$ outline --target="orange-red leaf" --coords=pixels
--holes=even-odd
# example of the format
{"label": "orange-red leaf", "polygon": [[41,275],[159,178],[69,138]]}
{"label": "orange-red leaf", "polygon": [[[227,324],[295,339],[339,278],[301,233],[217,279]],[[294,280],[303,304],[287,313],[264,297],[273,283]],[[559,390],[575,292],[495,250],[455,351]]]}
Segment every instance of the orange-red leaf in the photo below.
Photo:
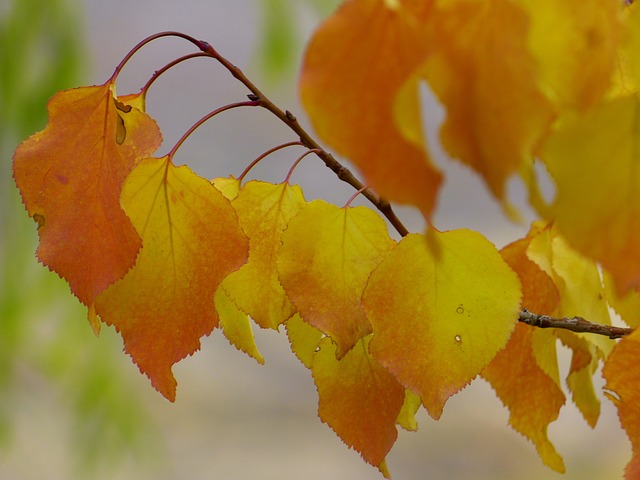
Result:
{"label": "orange-red leaf", "polygon": [[631,441],[633,455],[625,470],[625,480],[634,480],[640,478],[640,331],[637,330],[630,335],[624,338],[614,347],[603,368],[603,375],[606,380],[605,389],[611,391],[607,395],[617,408],[620,421],[628,436]]}
{"label": "orange-red leaf", "polygon": [[[419,123],[417,81],[411,88],[412,102],[404,101],[399,112],[394,104],[395,97],[410,78],[427,53],[427,46],[424,26],[432,1],[412,2],[369,0],[354,0],[345,4],[319,28],[308,45],[300,80],[301,99],[318,135],[328,144],[355,163],[369,183],[384,196],[399,202],[417,205],[427,218],[433,209],[441,175],[433,166],[425,151],[421,139],[413,135],[407,136],[396,122],[397,117],[409,117]],[[405,101],[409,92],[403,91]]]}
{"label": "orange-red leaf", "polygon": [[123,188],[121,204],[142,238],[143,245],[135,266],[126,275],[96,298],[95,310],[104,322],[115,327],[122,334],[125,350],[151,380],[154,387],[172,402],[175,398],[176,382],[171,372],[172,365],[198,349],[200,337],[208,334],[218,325],[219,319],[214,306],[214,294],[222,279],[245,263],[248,255],[248,241],[239,226],[236,214],[228,200],[208,181],[199,177],[185,166],[175,167],[168,158],[146,158],[131,172]]}
{"label": "orange-red leaf", "polygon": [[438,3],[431,21],[433,50],[424,67],[424,73],[430,85],[447,110],[447,116],[441,131],[442,143],[452,156],[460,159],[482,175],[495,196],[502,200],[506,179],[534,156],[532,151],[553,118],[554,110],[538,86],[536,62],[528,47],[529,25],[527,15],[518,4],[510,0],[488,0],[480,2],[473,0],[445,0]]}
{"label": "orange-red leaf", "polygon": [[283,235],[278,258],[278,271],[280,280],[287,294],[304,320],[331,337],[337,345],[338,358],[342,357],[359,339],[371,332],[371,327],[361,307],[360,299],[370,273],[388,253],[395,243],[389,236],[384,221],[373,210],[363,207],[341,208],[316,199],[307,205],[292,219]]}
{"label": "orange-red leaf", "polygon": [[425,407],[433,418],[439,418],[447,399],[469,383],[495,356],[506,344],[515,326],[520,305],[521,289],[517,276],[506,264],[493,245],[478,233],[466,229],[445,232],[429,231],[426,236],[411,234],[400,242],[372,273],[363,295],[363,305],[374,331],[370,347],[372,355],[393,374],[406,387],[419,394]]}
{"label": "orange-red leaf", "polygon": [[286,295],[278,279],[276,261],[281,242],[281,235],[291,219],[305,203],[300,187],[286,183],[276,185],[258,181],[251,181],[243,186],[232,203],[238,213],[240,224],[250,239],[251,248],[247,264],[223,281],[223,287],[229,296],[240,309],[252,317],[257,324],[264,328],[276,328],[295,313],[295,309]]}
{"label": "orange-red leaf", "polygon": [[325,422],[339,435],[346,444],[360,452],[365,461],[379,467],[397,439],[396,420],[404,401],[404,389],[391,374],[371,357],[368,350],[370,336],[362,339],[339,361],[336,357],[336,348],[329,338],[324,338],[320,343],[320,350],[315,354],[312,371],[319,395],[319,416]]}
{"label": "orange-red leaf", "polygon": [[40,239],[38,258],[48,267],[69,282],[72,292],[88,307],[97,295],[127,272],[134,263],[141,245],[140,238],[120,205],[120,195],[123,182],[139,157],[149,155],[160,146],[161,135],[156,123],[144,113],[120,102],[113,96],[113,84],[109,82],[101,86],[83,87],[61,92],[55,95],[48,104],[49,122],[44,130],[33,135],[18,147],[14,155],[14,176],[30,216],[37,222]]}

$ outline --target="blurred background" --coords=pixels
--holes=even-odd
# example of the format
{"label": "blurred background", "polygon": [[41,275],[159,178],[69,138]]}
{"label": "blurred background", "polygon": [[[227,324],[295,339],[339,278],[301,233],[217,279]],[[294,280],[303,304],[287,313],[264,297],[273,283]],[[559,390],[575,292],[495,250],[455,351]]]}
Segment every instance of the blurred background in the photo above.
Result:
{"label": "blurred background", "polygon": [[[233,348],[218,330],[203,341],[202,351],[174,366],[179,392],[174,405],[155,392],[122,350],[122,342],[112,329],[104,327],[98,339],[92,334],[84,309],[69,292],[65,284],[35,261],[36,228],[23,209],[11,176],[11,156],[16,144],[46,124],[46,101],[56,90],[105,82],[122,57],[143,37],[164,30],[178,30],[205,40],[246,72],[278,106],[291,110],[307,125],[297,100],[296,79],[304,44],[317,24],[336,7],[337,0],[109,0],[0,0],[0,478],[4,480],[69,479],[365,479],[382,477],[343,444],[316,416],[316,392],[309,372],[291,355],[285,334],[256,330],[256,340],[267,364],[263,366]],[[439,423],[419,412],[419,433],[402,432],[387,461],[394,479],[620,479],[631,449],[610,402],[604,400],[599,426],[592,432],[569,402],[561,411],[561,419],[550,427],[549,436],[564,457],[568,473],[562,477],[543,466],[532,445],[508,427],[508,414],[485,381],[478,380],[449,402]],[[258,109],[236,109],[215,118],[191,136],[176,158],[207,178],[239,174],[251,160],[270,147],[294,139],[285,126]],[[161,77],[148,93],[148,112],[159,121],[165,140],[160,153],[165,153],[194,121],[218,106],[244,99],[245,90],[210,59],[196,59],[182,64]],[[507,221],[475,175],[437,155],[448,176],[435,224],[441,229],[467,227],[479,230],[500,246],[526,232],[528,226]],[[172,59],[193,51],[191,45],[179,39],[161,39],[136,54],[119,77],[118,94],[137,92],[152,73]],[[323,198],[342,206],[353,192],[311,156],[297,168],[292,181],[301,184],[308,199]],[[297,153],[286,152],[268,158],[252,171],[253,177],[282,182]],[[420,231],[424,225],[412,208],[397,209],[410,230]],[[442,115],[435,110],[426,120],[428,135],[432,138]],[[524,197],[517,183],[509,186],[517,202]],[[425,91],[425,102],[434,102]]]}

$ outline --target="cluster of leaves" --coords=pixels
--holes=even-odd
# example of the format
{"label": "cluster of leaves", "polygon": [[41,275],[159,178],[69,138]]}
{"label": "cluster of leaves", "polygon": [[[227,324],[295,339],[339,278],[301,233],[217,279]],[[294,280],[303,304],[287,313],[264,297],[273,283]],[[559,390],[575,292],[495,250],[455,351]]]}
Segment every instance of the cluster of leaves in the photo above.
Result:
{"label": "cluster of leaves", "polygon": [[[607,394],[618,408],[621,422],[632,441],[633,457],[626,470],[627,479],[640,477],[640,334],[634,332],[616,344],[609,338],[564,330],[541,330],[517,322],[522,308],[555,317],[578,316],[609,326],[611,305],[632,328],[640,322],[640,286],[638,136],[639,83],[640,11],[617,1],[499,0],[349,0],[321,26],[308,45],[300,80],[302,101],[320,138],[356,165],[372,188],[389,200],[416,206],[427,220],[428,229],[393,241],[382,218],[371,209],[306,201],[300,186],[230,178],[205,179],[171,161],[182,140],[165,157],[152,157],[162,141],[159,127],[145,112],[144,98],[151,81],[136,95],[116,96],[116,76],[135,48],[105,84],[60,92],[49,102],[49,125],[19,146],[14,157],[14,176],[29,213],[38,224],[40,261],[65,279],[88,311],[92,327],[98,333],[101,320],[121,332],[125,350],[158,391],[173,402],[177,386],[170,367],[199,348],[199,339],[219,326],[231,343],[263,363],[252,336],[250,319],[265,329],[285,326],[294,353],[312,373],[319,394],[319,416],[369,463],[388,476],[385,459],[397,436],[397,426],[416,430],[415,413],[422,405],[433,418],[439,418],[447,400],[481,374],[510,411],[510,425],[532,441],[544,463],[560,472],[565,466],[545,433],[565,402],[556,355],[558,340],[573,352],[566,384],[573,400],[590,426],[597,422],[600,405],[591,377],[603,363]],[[469,230],[439,231],[431,222],[442,176],[430,159],[429,148],[422,136],[419,85],[426,80],[447,111],[440,138],[448,153],[477,171],[506,211],[511,211],[504,184],[517,173],[529,188],[531,205],[541,214],[527,235],[499,250],[480,234]],[[207,55],[217,60],[252,91],[248,101],[222,107],[205,118],[236,106],[262,106],[272,111],[300,135],[302,144],[326,161],[328,154],[306,135],[290,112],[282,113],[234,67],[207,44],[181,34]],[[542,161],[556,183],[556,196],[549,204],[539,195],[533,165]]]}

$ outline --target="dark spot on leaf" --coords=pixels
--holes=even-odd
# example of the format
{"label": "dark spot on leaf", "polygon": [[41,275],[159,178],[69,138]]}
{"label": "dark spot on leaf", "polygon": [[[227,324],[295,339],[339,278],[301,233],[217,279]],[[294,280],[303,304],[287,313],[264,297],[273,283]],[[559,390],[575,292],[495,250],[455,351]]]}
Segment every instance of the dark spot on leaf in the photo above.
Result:
{"label": "dark spot on leaf", "polygon": [[67,184],[69,181],[68,177],[62,175],[56,174],[56,177],[59,182],[63,184]]}
{"label": "dark spot on leaf", "polygon": [[116,142],[120,145],[123,143],[126,137],[126,130],[125,126],[124,121],[121,115],[118,113],[117,121],[116,134]]}
{"label": "dark spot on leaf", "polygon": [[456,313],[461,314],[465,313],[464,312],[464,308],[462,304],[461,304],[457,307],[456,312]]}
{"label": "dark spot on leaf", "polygon": [[114,102],[117,109],[123,112],[128,113],[130,112],[132,108],[131,105],[126,105],[116,99],[114,99]]}
{"label": "dark spot on leaf", "polygon": [[39,214],[34,214],[33,217],[34,221],[38,224],[38,229],[42,228],[45,224],[45,218],[43,215]]}

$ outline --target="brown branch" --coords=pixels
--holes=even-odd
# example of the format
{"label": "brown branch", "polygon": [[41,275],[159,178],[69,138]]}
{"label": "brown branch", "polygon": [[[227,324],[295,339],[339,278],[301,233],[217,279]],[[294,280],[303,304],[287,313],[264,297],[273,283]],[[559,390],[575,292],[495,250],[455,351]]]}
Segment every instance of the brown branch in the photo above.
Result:
{"label": "brown branch", "polygon": [[613,339],[621,338],[632,333],[635,329],[593,323],[588,321],[581,317],[561,318],[556,318],[545,315],[536,314],[528,311],[527,309],[523,309],[519,314],[518,319],[521,322],[531,326],[542,328],[559,328],[569,330],[575,332],[580,332],[603,335]]}
{"label": "brown branch", "polygon": [[[277,117],[297,134],[303,144],[308,148],[315,151],[317,156],[336,174],[339,179],[347,183],[357,190],[363,189],[364,185],[353,175],[351,171],[335,159],[330,153],[325,150],[301,127],[296,118],[290,111],[284,111],[277,106],[250,81],[238,67],[222,56],[211,46],[207,44],[205,51],[221,64],[238,80],[242,83],[252,92],[249,99],[258,103]],[[396,215],[388,201],[378,196],[367,188],[362,193],[388,220],[401,236],[406,236],[409,232]]]}

